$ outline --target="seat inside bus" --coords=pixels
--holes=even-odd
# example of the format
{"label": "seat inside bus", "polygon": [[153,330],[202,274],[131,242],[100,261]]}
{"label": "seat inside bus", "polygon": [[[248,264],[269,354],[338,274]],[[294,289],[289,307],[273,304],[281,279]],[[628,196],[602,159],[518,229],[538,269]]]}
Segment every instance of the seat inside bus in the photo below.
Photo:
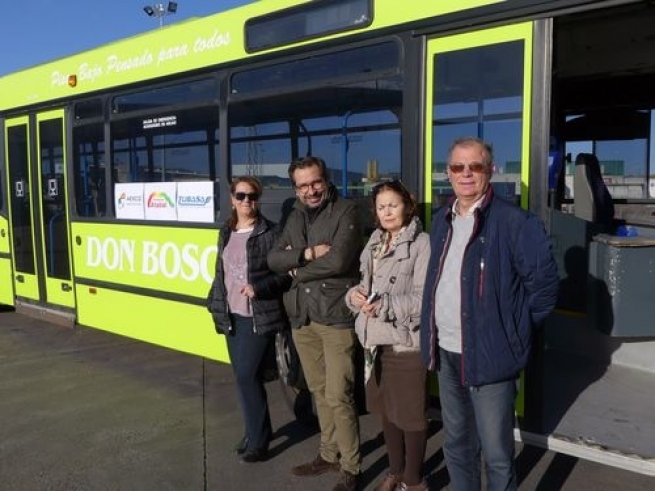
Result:
{"label": "seat inside bus", "polygon": [[614,217],[614,207],[612,198],[603,179],[598,158],[594,155],[589,153],[581,153],[576,156],[575,164],[574,187],[574,208],[576,216],[605,228],[609,233]]}

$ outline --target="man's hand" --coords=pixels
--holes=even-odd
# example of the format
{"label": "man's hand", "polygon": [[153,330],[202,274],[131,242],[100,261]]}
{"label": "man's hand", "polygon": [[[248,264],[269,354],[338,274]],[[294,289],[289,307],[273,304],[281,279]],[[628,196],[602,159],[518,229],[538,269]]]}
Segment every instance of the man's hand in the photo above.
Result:
{"label": "man's hand", "polygon": [[312,247],[306,247],[304,250],[304,256],[305,262],[309,262],[317,259],[325,255],[330,250],[331,246],[327,244],[319,244]]}
{"label": "man's hand", "polygon": [[315,258],[317,259],[323,256],[329,252],[331,248],[332,247],[328,244],[319,244],[313,247],[314,251]]}

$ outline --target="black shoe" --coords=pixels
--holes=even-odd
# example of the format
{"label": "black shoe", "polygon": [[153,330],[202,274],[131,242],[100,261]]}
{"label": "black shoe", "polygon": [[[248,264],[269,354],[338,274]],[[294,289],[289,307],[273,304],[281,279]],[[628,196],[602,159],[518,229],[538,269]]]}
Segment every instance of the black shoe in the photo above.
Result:
{"label": "black shoe", "polygon": [[262,447],[257,449],[249,450],[245,452],[241,455],[240,462],[245,463],[253,463],[263,461],[267,459],[268,455],[268,450]]}
{"label": "black shoe", "polygon": [[247,448],[248,442],[248,438],[244,435],[241,440],[235,445],[234,450],[238,455],[241,455],[245,453]]}

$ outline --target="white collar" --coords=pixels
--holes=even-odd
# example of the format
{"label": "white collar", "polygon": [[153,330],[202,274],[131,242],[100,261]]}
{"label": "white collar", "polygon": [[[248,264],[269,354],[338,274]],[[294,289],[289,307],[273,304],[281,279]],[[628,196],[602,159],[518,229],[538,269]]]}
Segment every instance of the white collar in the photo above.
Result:
{"label": "white collar", "polygon": [[451,209],[453,216],[464,216],[468,217],[472,216],[475,210],[481,206],[484,199],[486,195],[486,192],[480,199],[473,203],[473,204],[468,210],[465,215],[460,215],[458,212],[458,207],[459,199],[456,199],[453,204]]}

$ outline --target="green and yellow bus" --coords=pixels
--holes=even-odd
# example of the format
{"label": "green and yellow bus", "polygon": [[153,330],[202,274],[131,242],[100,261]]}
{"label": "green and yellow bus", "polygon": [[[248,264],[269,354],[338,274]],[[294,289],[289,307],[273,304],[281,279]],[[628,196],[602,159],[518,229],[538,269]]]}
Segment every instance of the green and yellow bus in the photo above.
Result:
{"label": "green and yellow bus", "polygon": [[[518,412],[517,438],[562,452],[655,475],[655,401],[655,302],[650,294],[655,273],[655,175],[650,164],[655,159],[655,69],[652,2],[613,0],[414,0],[400,5],[395,0],[267,0],[149,32],[0,78],[0,303],[216,360],[227,361],[227,353],[204,306],[215,263],[217,226],[230,211],[228,183],[233,175],[253,174],[264,182],[263,211],[270,219],[282,219],[284,203],[294,195],[285,169],[292,158],[313,153],[327,160],[332,180],[343,195],[365,202],[372,186],[383,179],[402,178],[425,206],[425,220],[451,191],[444,174],[447,150],[454,137],[479,136],[493,144],[496,158],[493,185],[499,194],[540,215],[547,225],[561,269],[563,293],[560,306],[539,335]],[[629,237],[619,237],[595,224],[593,192],[575,158],[580,153],[595,154],[601,162],[602,180],[613,197],[616,218]]]}

